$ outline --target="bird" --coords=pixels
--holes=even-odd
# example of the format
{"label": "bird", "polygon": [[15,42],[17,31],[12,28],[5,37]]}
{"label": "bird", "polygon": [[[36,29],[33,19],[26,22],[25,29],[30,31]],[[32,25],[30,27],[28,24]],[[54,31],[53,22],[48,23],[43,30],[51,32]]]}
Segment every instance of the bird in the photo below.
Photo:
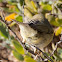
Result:
{"label": "bird", "polygon": [[23,39],[22,42],[29,45],[33,45],[39,48],[40,49],[42,49],[48,45],[52,40],[54,35],[54,31],[51,25],[47,19],[46,20],[45,16],[42,15],[44,14],[39,14],[41,13],[34,15],[30,20],[26,20],[22,23],[19,23],[20,33]]}

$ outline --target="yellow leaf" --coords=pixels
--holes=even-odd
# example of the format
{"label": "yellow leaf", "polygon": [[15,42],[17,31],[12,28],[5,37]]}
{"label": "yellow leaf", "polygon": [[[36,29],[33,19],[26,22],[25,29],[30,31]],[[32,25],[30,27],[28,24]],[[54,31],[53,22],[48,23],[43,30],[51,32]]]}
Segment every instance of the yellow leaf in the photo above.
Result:
{"label": "yellow leaf", "polygon": [[59,24],[57,25],[62,26],[62,19],[56,18],[55,21]]}
{"label": "yellow leaf", "polygon": [[24,12],[25,16],[29,17],[27,18],[32,18],[32,16],[31,12],[27,9],[25,7]]}
{"label": "yellow leaf", "polygon": [[57,37],[60,33],[61,35],[62,29],[62,27],[58,27],[55,32],[55,34]]}
{"label": "yellow leaf", "polygon": [[34,10],[32,11],[37,12],[36,6],[34,2],[30,0],[25,0],[25,2],[26,6],[30,8],[31,10],[29,11]]}
{"label": "yellow leaf", "polygon": [[36,12],[36,6],[34,2],[32,0],[31,3],[33,7],[33,8]]}
{"label": "yellow leaf", "polygon": [[31,0],[25,0],[25,4],[32,9],[33,9],[31,2]]}
{"label": "yellow leaf", "polygon": [[27,62],[36,62],[34,59],[28,56],[25,56],[25,57],[24,61]]}
{"label": "yellow leaf", "polygon": [[15,16],[18,14],[15,13],[13,13],[5,17],[5,20],[10,21],[12,20],[10,19],[15,19]]}

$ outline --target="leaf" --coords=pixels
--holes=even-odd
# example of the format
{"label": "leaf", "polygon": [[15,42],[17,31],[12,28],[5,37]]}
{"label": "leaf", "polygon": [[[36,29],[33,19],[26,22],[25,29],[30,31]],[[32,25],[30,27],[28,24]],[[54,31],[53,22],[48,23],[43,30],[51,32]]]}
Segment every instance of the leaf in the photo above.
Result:
{"label": "leaf", "polygon": [[23,5],[24,0],[20,0],[20,4]]}
{"label": "leaf", "polygon": [[62,11],[60,10],[58,10],[58,18],[61,19],[62,19],[62,13],[61,15]]}
{"label": "leaf", "polygon": [[0,23],[0,35],[5,38],[8,38],[8,34],[9,34],[7,30],[6,32],[6,28],[2,25]]}
{"label": "leaf", "polygon": [[61,60],[62,62],[62,49],[61,48],[57,48],[57,53],[54,53],[55,56],[57,60]]}
{"label": "leaf", "polygon": [[46,13],[45,16],[50,22],[53,21],[55,21],[55,17],[54,16],[49,14],[50,13]]}
{"label": "leaf", "polygon": [[32,18],[32,15],[29,10],[25,8],[24,11],[25,16],[29,17],[27,18]]}
{"label": "leaf", "polygon": [[55,26],[59,26],[59,25],[56,21],[52,19],[50,22],[51,24]]}
{"label": "leaf", "polygon": [[31,3],[33,7],[34,10],[37,11],[35,3],[32,1],[31,2]]}
{"label": "leaf", "polygon": [[62,49],[58,48],[57,51],[58,49],[58,53],[60,57],[61,59],[62,57]]}
{"label": "leaf", "polygon": [[19,52],[20,54],[24,54],[24,49],[23,48],[18,41],[14,40],[12,41],[14,42],[12,42],[14,46],[18,53]]}
{"label": "leaf", "polygon": [[33,7],[30,0],[25,0],[25,3],[27,6],[28,7],[32,9],[33,9]]}
{"label": "leaf", "polygon": [[11,51],[13,52],[14,57],[18,59],[19,60],[23,61],[24,59],[22,55],[15,50]]}
{"label": "leaf", "polygon": [[23,22],[23,20],[22,16],[17,16],[16,19],[17,21],[22,22]]}
{"label": "leaf", "polygon": [[1,0],[0,0],[1,3],[3,1]]}
{"label": "leaf", "polygon": [[17,6],[15,6],[15,11],[18,12],[19,12],[19,8],[18,10]]}
{"label": "leaf", "polygon": [[13,13],[5,17],[5,20],[9,21],[13,21],[10,19],[15,19],[15,16],[18,14],[15,13]]}
{"label": "leaf", "polygon": [[[47,12],[45,16],[51,24],[55,26],[60,26],[62,24],[61,21],[62,23],[62,20],[58,21],[57,22],[58,19],[52,15],[49,15]],[[61,24],[59,24],[60,22]]]}
{"label": "leaf", "polygon": [[43,10],[46,10],[51,11],[52,9],[52,8],[49,4],[45,4],[42,6]]}
{"label": "leaf", "polygon": [[28,56],[25,56],[25,60],[23,61],[28,62],[37,62],[35,60]]}
{"label": "leaf", "polygon": [[58,27],[55,32],[55,34],[57,37],[60,33],[61,35],[62,29],[62,27]]}
{"label": "leaf", "polygon": [[35,8],[37,8],[34,2],[30,0],[25,0],[25,3],[27,7],[31,9],[30,11],[33,10],[31,11],[37,12],[37,9]]}
{"label": "leaf", "polygon": [[62,26],[62,19],[57,18],[55,19],[59,26]]}

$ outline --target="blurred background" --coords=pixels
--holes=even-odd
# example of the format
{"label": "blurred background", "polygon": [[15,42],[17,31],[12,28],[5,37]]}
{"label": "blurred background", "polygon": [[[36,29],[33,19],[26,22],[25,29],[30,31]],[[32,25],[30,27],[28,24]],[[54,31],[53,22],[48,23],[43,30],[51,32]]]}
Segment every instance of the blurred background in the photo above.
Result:
{"label": "blurred background", "polygon": [[[52,41],[48,46],[44,48],[44,52],[49,56],[51,54],[55,47],[56,43],[60,41],[62,28],[62,0],[0,0],[0,16],[2,12],[3,11],[5,18],[6,21],[11,28],[17,35],[20,39],[22,39],[19,33],[20,30],[18,25],[14,22],[10,19],[12,19],[16,20],[20,22],[23,22],[23,14],[24,12],[24,17],[27,21],[27,19],[31,19],[34,15],[38,14],[39,11],[41,11],[45,16],[48,20],[52,26],[54,30],[54,36]],[[37,60],[37,61],[33,59],[30,53],[26,51],[26,53],[25,53],[23,48],[17,40],[13,37],[13,33],[11,33],[8,29],[5,24],[0,22],[0,62],[39,62],[39,60]],[[51,58],[54,62],[62,62],[62,43],[60,43],[57,48],[57,49]],[[23,7],[23,2],[24,4],[24,10]],[[43,54],[42,57],[44,58]],[[40,10],[39,8],[40,6]],[[49,60],[48,62],[50,62]]]}

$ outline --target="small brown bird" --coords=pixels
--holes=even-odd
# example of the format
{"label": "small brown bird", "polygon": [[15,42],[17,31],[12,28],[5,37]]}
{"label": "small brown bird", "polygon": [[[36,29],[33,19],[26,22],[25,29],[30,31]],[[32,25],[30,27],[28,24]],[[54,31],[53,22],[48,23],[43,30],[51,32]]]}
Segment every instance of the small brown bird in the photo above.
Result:
{"label": "small brown bird", "polygon": [[28,44],[29,45],[33,45],[41,49],[43,49],[45,47],[52,41],[53,37],[53,32],[54,34],[52,26],[50,24],[46,18],[41,14],[37,14],[33,16],[31,20],[25,20],[25,22],[24,23],[20,23],[19,26],[21,35],[23,39],[23,41],[21,42]]}

